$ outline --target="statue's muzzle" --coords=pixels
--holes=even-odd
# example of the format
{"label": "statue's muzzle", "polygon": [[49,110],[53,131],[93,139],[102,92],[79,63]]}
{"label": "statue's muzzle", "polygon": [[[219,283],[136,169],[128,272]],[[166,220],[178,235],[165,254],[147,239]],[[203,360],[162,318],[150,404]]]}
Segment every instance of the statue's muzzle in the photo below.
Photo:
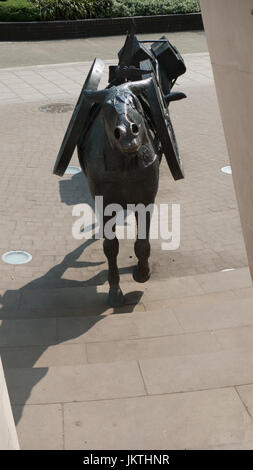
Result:
{"label": "statue's muzzle", "polygon": [[125,152],[130,154],[131,153],[136,153],[138,150],[140,146],[140,144],[136,143],[130,143],[128,144],[122,145],[122,150]]}
{"label": "statue's muzzle", "polygon": [[137,140],[139,133],[139,128],[137,124],[135,123],[131,123],[129,128],[127,132],[125,128],[124,129],[120,126],[117,126],[114,131],[114,133],[115,139],[119,141],[123,151],[127,153],[132,153],[136,152],[139,148],[140,144]]}

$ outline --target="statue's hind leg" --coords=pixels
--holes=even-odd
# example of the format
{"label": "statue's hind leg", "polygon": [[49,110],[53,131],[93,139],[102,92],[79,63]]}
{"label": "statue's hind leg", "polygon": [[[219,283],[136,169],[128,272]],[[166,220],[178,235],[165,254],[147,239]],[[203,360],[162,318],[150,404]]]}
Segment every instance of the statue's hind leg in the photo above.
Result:
{"label": "statue's hind leg", "polygon": [[108,262],[108,280],[110,288],[108,298],[108,304],[113,307],[117,307],[121,306],[124,302],[124,297],[119,285],[120,278],[117,263],[117,257],[119,250],[119,243],[116,237],[111,240],[107,238],[104,239],[103,246],[104,252],[107,258]]}
{"label": "statue's hind leg", "polygon": [[151,274],[149,265],[150,247],[149,237],[150,227],[150,214],[149,212],[145,214],[145,220],[140,220],[139,214],[134,214],[136,215],[137,229],[137,238],[134,247],[135,253],[138,260],[138,264],[134,267],[133,274],[134,281],[142,283],[145,282],[149,279]]}

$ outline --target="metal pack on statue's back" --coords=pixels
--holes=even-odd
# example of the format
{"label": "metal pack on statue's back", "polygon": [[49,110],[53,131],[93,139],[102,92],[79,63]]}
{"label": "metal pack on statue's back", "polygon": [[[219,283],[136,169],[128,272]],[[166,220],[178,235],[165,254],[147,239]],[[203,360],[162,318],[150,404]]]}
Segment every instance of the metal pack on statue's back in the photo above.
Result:
{"label": "metal pack on statue's back", "polygon": [[[109,84],[104,90],[97,90],[104,70],[104,63],[99,59],[95,59],[86,79],[60,148],[54,168],[54,173],[62,177],[77,145],[80,166],[87,178],[92,197],[103,196],[103,208],[116,203],[125,210],[129,204],[142,204],[146,207],[154,203],[158,188],[159,176],[159,165],[164,154],[173,178],[177,180],[184,177],[183,168],[175,135],[168,110],[169,103],[186,97],[184,93],[171,91],[178,76],[186,71],[184,61],[177,50],[164,36],[158,40],[140,42],[132,30],[127,36],[124,46],[119,52],[119,65],[109,67]],[[125,301],[119,285],[119,274],[117,263],[119,244],[116,236],[110,238],[104,230],[104,251],[108,261],[109,300],[109,304],[115,307],[120,305]],[[137,238],[135,244],[135,252],[138,262],[133,271],[133,277],[138,282],[146,282],[150,276],[149,262],[150,248],[149,238],[150,226],[150,213],[145,213],[145,235],[140,236],[139,228],[143,221],[136,214],[137,230]],[[103,209],[101,217],[103,228],[111,217],[105,214]]]}

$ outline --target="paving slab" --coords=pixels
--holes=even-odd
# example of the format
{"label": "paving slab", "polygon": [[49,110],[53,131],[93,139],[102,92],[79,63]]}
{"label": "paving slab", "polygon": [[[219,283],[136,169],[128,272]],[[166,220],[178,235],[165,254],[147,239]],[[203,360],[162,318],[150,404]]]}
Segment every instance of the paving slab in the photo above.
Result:
{"label": "paving slab", "polygon": [[205,333],[187,334],[182,334],[166,336],[162,336],[155,338],[126,341],[113,341],[93,343],[87,343],[87,354],[88,362],[95,363],[121,361],[128,360],[149,358],[166,356],[183,355],[216,351],[220,349],[220,344],[214,334],[203,332]]}
{"label": "paving slab", "polygon": [[202,302],[182,303],[173,309],[174,312],[184,331],[198,331],[219,329],[235,327],[236,326],[243,326],[252,325],[253,321],[253,301],[252,297],[247,298],[235,299],[223,301],[218,304],[205,305],[204,298]]}
{"label": "paving slab", "polygon": [[247,287],[239,289],[234,289],[234,291],[233,291],[236,296],[240,298],[248,298],[253,296],[253,288],[251,287],[245,288]]}
{"label": "paving slab", "polygon": [[116,308],[110,307],[107,302],[108,287],[104,286],[104,292],[99,291],[96,286],[81,288],[61,288],[45,290],[27,290],[22,293],[22,299],[19,305],[12,308],[5,305],[0,313],[0,318],[8,320],[21,318],[26,319],[34,319],[54,317],[68,317],[69,315],[82,317],[94,315],[95,316],[116,313],[125,313],[134,311],[138,312],[145,311],[144,303],[140,301],[142,295],[142,291],[136,291],[126,290],[126,302],[122,307]]}
{"label": "paving slab", "polygon": [[253,440],[253,423],[234,389],[226,387],[226,389],[203,391],[199,392],[115,400],[92,403],[73,403],[64,405],[64,424],[65,448],[70,450],[101,449],[188,449],[194,448],[204,449],[210,446],[227,445],[236,442],[240,445]]}
{"label": "paving slab", "polygon": [[58,341],[66,343],[75,343],[119,340],[159,336],[181,333],[183,330],[173,313],[167,310],[154,314],[147,312],[137,312],[133,314],[111,315],[109,316],[84,319],[80,318],[59,318],[57,322],[58,336]]}
{"label": "paving slab", "polygon": [[[60,320],[55,319],[12,321],[6,322],[4,338],[1,342],[0,353],[5,368],[20,367],[44,367],[60,365],[83,364],[87,362],[109,362],[165,356],[189,355],[224,350],[235,350],[239,349],[248,350],[250,355],[253,348],[253,326],[249,325],[191,333],[185,333],[181,326],[170,311],[152,312],[143,314],[107,316],[95,319],[94,317],[82,319],[67,318]],[[40,334],[41,322],[46,333],[41,338]],[[16,333],[11,335],[11,331]]]}
{"label": "paving slab", "polygon": [[244,326],[235,328],[227,328],[223,330],[216,330],[215,335],[221,345],[223,349],[251,349],[253,345],[253,326],[251,325]]}
{"label": "paving slab", "polygon": [[45,319],[41,318],[42,319],[32,319],[28,321],[18,320],[10,320],[6,321],[0,320],[0,347],[7,346],[27,346],[49,344],[56,343],[57,339],[56,324],[56,318]]}
{"label": "paving slab", "polygon": [[196,306],[205,305],[206,307],[219,305],[222,301],[234,300],[239,297],[239,293],[237,296],[233,290],[227,290],[225,291],[208,293],[208,294],[197,295],[193,295],[186,297],[181,297],[162,299],[161,300],[157,299],[153,300],[151,299],[147,302],[146,300],[143,302],[146,310],[149,311],[155,311],[167,309],[180,310],[181,307],[185,307],[189,308]]}
{"label": "paving slab", "polygon": [[0,347],[0,355],[5,368],[17,368],[40,367],[63,366],[67,366],[87,363],[86,344],[67,344],[69,345],[39,346],[7,347]]}
{"label": "paving slab", "polygon": [[196,355],[165,357],[140,360],[140,365],[145,383],[149,394],[157,394],[178,392],[225,387],[244,384],[248,384],[253,382],[253,349],[249,350],[234,350],[197,354]]}
{"label": "paving slab", "polygon": [[[238,328],[238,335],[247,335],[247,327],[250,341],[253,318],[252,313],[252,296],[245,299],[234,295],[232,291],[226,291],[217,293],[158,301],[152,302],[153,310],[143,311],[137,308],[140,304],[126,305],[121,311],[112,313],[106,309],[106,305],[100,312],[93,310],[93,316],[85,305],[79,309],[70,308],[62,311],[56,307],[45,311],[45,306],[36,313],[42,318],[35,318],[33,305],[27,306],[26,310],[7,311],[4,319],[0,321],[0,347],[31,346],[49,346],[60,342],[78,343],[100,341],[112,341],[180,334],[189,332],[221,330],[221,339],[227,335],[228,345],[230,340],[229,333],[225,333],[227,328],[245,327],[245,329]],[[166,281],[161,281],[164,286],[164,290],[169,292]],[[39,293],[35,289],[33,293],[39,297]],[[51,291],[42,292],[49,296]],[[150,304],[145,302],[146,307],[150,308]],[[73,297],[77,291],[73,288]],[[85,300],[85,293],[81,292]],[[57,289],[62,291],[64,295],[64,289]],[[242,312],[239,316],[238,312]]]}
{"label": "paving slab", "polygon": [[229,289],[238,289],[247,287],[252,287],[252,281],[248,267],[243,269],[238,270],[234,270],[223,272],[210,273],[206,275],[198,275],[198,281],[205,293],[212,292],[223,291]]}
{"label": "paving slab", "polygon": [[[220,272],[217,276],[217,281],[215,281],[215,273],[208,273],[204,275],[196,276],[192,276],[172,277],[167,279],[153,280],[145,284],[141,285],[139,290],[137,290],[138,284],[129,280],[130,276],[123,285],[123,291],[125,295],[125,306],[118,309],[119,312],[130,311],[132,309],[136,311],[148,310],[152,309],[152,302],[157,301],[159,302],[157,306],[167,305],[173,305],[172,299],[179,299],[179,306],[181,298],[193,297],[195,296],[199,299],[200,295],[206,292],[212,294],[220,291],[220,286],[223,286],[223,291],[220,298],[226,295],[230,298],[230,291],[226,291],[234,286],[244,288],[251,285],[251,281],[248,268],[244,268],[228,272]],[[94,286],[90,286],[85,283],[83,287],[74,287],[77,283],[73,282],[73,287],[69,287],[67,283],[65,288],[59,289],[63,284],[57,288],[43,289],[29,288],[29,286],[25,289],[21,291],[16,308],[13,302],[0,312],[0,317],[4,318],[5,310],[7,318],[19,313],[25,317],[30,316],[37,316],[41,314],[44,316],[67,316],[70,311],[81,316],[103,313],[110,313],[115,310],[107,306],[107,296],[108,288],[107,284]],[[11,293],[8,291],[8,297],[11,298]],[[232,293],[231,299],[235,297]]]}
{"label": "paving slab", "polygon": [[63,435],[63,413],[61,404],[50,404],[48,405],[27,405],[23,407],[17,406],[12,407],[14,418],[17,422],[18,417],[22,414],[22,419],[16,425],[18,436],[20,446],[22,450],[63,450],[64,446]]}
{"label": "paving slab", "polygon": [[38,404],[57,403],[92,400],[109,399],[132,396],[144,395],[146,394],[139,368],[136,361],[130,361],[107,364],[93,364],[44,368],[19,368],[6,370],[6,379],[12,404]]}

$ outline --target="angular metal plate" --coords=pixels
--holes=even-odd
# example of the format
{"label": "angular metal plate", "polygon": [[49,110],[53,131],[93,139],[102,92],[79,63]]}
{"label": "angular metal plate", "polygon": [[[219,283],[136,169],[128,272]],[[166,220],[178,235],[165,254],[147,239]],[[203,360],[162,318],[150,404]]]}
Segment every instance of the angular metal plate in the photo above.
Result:
{"label": "angular metal plate", "polygon": [[167,108],[163,102],[161,91],[153,68],[150,61],[148,60],[140,63],[140,67],[144,70],[150,69],[150,74],[153,78],[153,80],[148,88],[146,93],[150,108],[151,115],[156,129],[157,134],[161,143],[163,152],[173,177],[176,180],[184,178],[183,165],[179,153],[174,131]]}
{"label": "angular metal plate", "polygon": [[63,140],[54,166],[53,173],[62,177],[65,171],[68,166],[71,159],[85,123],[89,116],[92,105],[85,99],[83,91],[88,90],[96,91],[102,76],[105,64],[101,59],[95,59],[88,74],[84,84],[70,121]]}

